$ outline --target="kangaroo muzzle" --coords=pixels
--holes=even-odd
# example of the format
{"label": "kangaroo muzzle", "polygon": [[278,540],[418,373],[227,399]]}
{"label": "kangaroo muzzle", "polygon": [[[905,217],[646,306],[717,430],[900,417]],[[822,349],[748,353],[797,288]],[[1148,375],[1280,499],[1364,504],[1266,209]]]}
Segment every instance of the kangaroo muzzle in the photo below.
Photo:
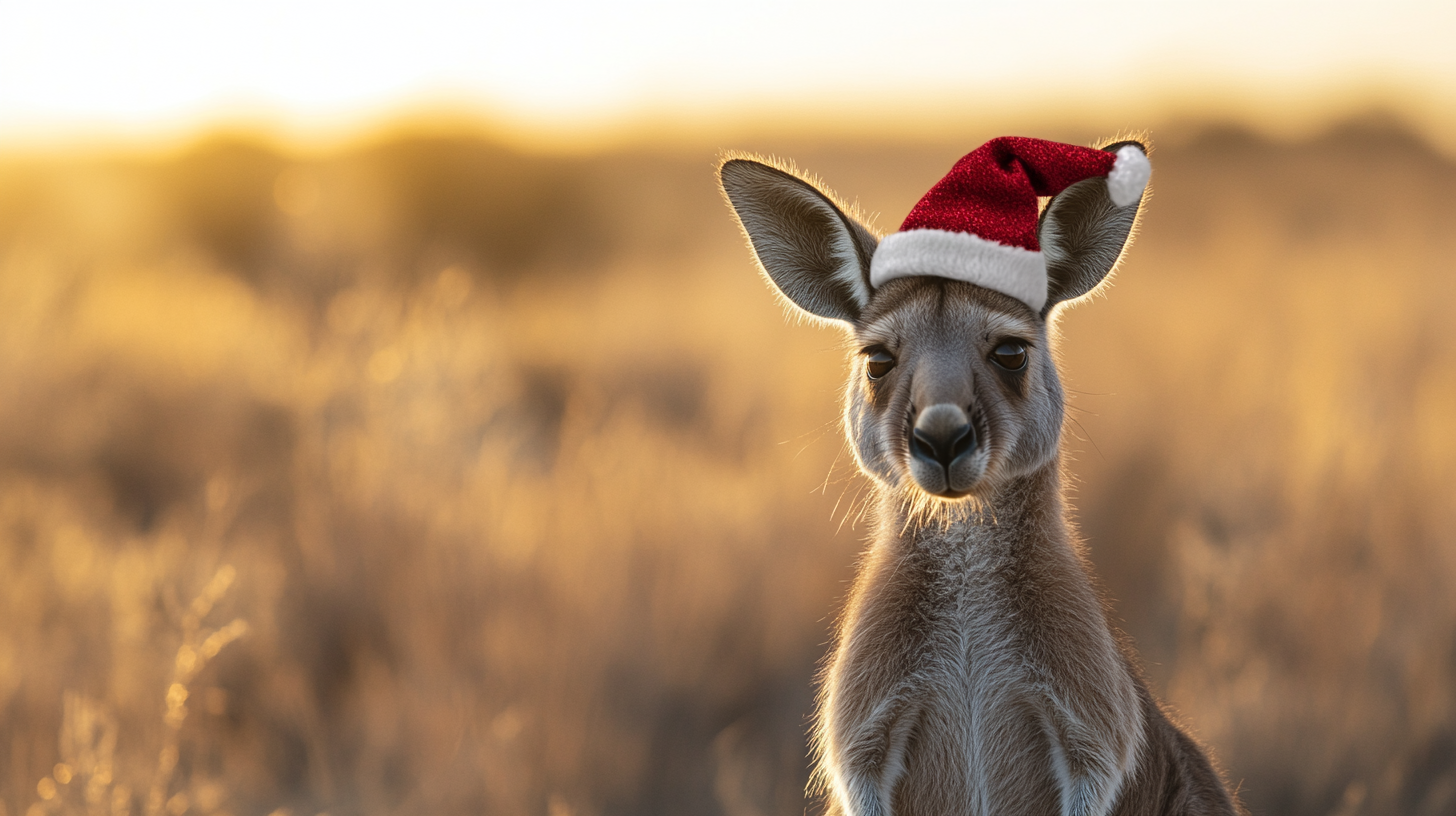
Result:
{"label": "kangaroo muzzle", "polygon": [[958,495],[969,489],[980,476],[984,468],[984,456],[978,456],[980,442],[975,426],[962,408],[956,404],[942,403],[925,408],[915,418],[909,438],[911,474],[922,489],[935,495],[948,496]]}

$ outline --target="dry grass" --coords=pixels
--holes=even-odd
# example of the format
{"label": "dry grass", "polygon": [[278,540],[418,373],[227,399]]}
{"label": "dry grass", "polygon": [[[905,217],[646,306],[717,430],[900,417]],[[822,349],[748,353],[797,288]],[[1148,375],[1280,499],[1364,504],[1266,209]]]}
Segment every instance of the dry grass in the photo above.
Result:
{"label": "dry grass", "polygon": [[[864,531],[853,522],[861,484],[841,454],[835,415],[843,352],[832,333],[788,324],[757,279],[711,184],[711,150],[626,152],[573,160],[518,156],[473,136],[398,138],[320,158],[295,159],[245,140],[214,140],[166,161],[102,156],[0,161],[0,756],[0,813],[479,813],[567,815],[802,812],[810,681]],[[1300,145],[1271,145],[1229,130],[1160,134],[1155,195],[1139,244],[1110,294],[1063,319],[1065,373],[1073,393],[1080,514],[1098,565],[1157,686],[1220,758],[1256,813],[1446,814],[1456,802],[1456,430],[1456,332],[1451,327],[1456,167],[1396,131],[1364,124]],[[735,144],[792,157],[891,225],[967,145]]]}

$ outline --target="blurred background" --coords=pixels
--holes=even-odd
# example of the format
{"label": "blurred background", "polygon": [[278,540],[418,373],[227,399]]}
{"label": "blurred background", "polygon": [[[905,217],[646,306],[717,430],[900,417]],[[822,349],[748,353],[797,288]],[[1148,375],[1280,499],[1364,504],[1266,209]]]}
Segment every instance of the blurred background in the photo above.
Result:
{"label": "blurred background", "polygon": [[0,2],[0,816],[59,814],[438,814],[779,816],[822,811],[805,789],[813,680],[865,537],[866,484],[844,451],[836,413],[846,356],[842,337],[786,317],[758,276],[712,178],[718,152],[736,148],[793,159],[890,230],[961,154],[1005,132],[1087,143],[1133,131],[1152,138],[1155,175],[1140,238],[1107,294],[1060,319],[1076,512],[1102,582],[1154,688],[1214,755],[1255,814],[1456,814],[1456,329],[1445,309],[1456,294],[1456,8],[1448,3],[1035,3],[483,3]]}

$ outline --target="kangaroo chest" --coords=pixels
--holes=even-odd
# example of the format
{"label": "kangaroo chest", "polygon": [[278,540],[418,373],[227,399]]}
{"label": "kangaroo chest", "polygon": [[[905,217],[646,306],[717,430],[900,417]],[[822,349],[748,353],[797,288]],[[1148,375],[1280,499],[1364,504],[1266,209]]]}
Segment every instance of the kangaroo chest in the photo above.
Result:
{"label": "kangaroo chest", "polygon": [[916,700],[914,724],[906,747],[905,772],[894,797],[906,805],[894,812],[985,813],[1053,812],[1057,801],[1046,792],[1056,790],[1047,715],[1055,706],[1034,656],[1043,645],[1036,642],[1040,622],[1028,619],[1021,595],[1036,588],[1024,585],[1030,579],[1013,556],[989,547],[935,547],[919,553],[922,584],[916,594],[924,639],[903,690]]}

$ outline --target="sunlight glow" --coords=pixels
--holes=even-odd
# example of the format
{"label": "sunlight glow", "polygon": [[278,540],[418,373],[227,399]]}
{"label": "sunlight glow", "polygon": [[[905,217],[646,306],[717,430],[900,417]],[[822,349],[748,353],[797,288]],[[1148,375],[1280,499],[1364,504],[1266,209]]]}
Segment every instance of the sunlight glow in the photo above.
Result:
{"label": "sunlight glow", "polygon": [[639,0],[520,3],[425,0],[411,4],[330,0],[191,3],[180,0],[144,0],[123,4],[76,0],[34,3],[0,0],[0,136],[77,127],[143,128],[250,113],[321,124],[430,102],[471,106],[510,118],[541,122],[588,122],[650,112],[686,116],[728,108],[857,106],[871,117],[884,106],[1034,105],[1077,99],[1123,99],[1152,92],[1175,97],[1181,86],[1218,83],[1243,93],[1284,92],[1334,83],[1379,83],[1444,92],[1456,85],[1456,54],[1447,37],[1456,27],[1456,4],[1414,0],[1374,3],[1230,0],[1179,4],[1132,0],[1112,9],[1066,0],[1022,4],[928,0],[911,4],[746,0],[733,4]]}

